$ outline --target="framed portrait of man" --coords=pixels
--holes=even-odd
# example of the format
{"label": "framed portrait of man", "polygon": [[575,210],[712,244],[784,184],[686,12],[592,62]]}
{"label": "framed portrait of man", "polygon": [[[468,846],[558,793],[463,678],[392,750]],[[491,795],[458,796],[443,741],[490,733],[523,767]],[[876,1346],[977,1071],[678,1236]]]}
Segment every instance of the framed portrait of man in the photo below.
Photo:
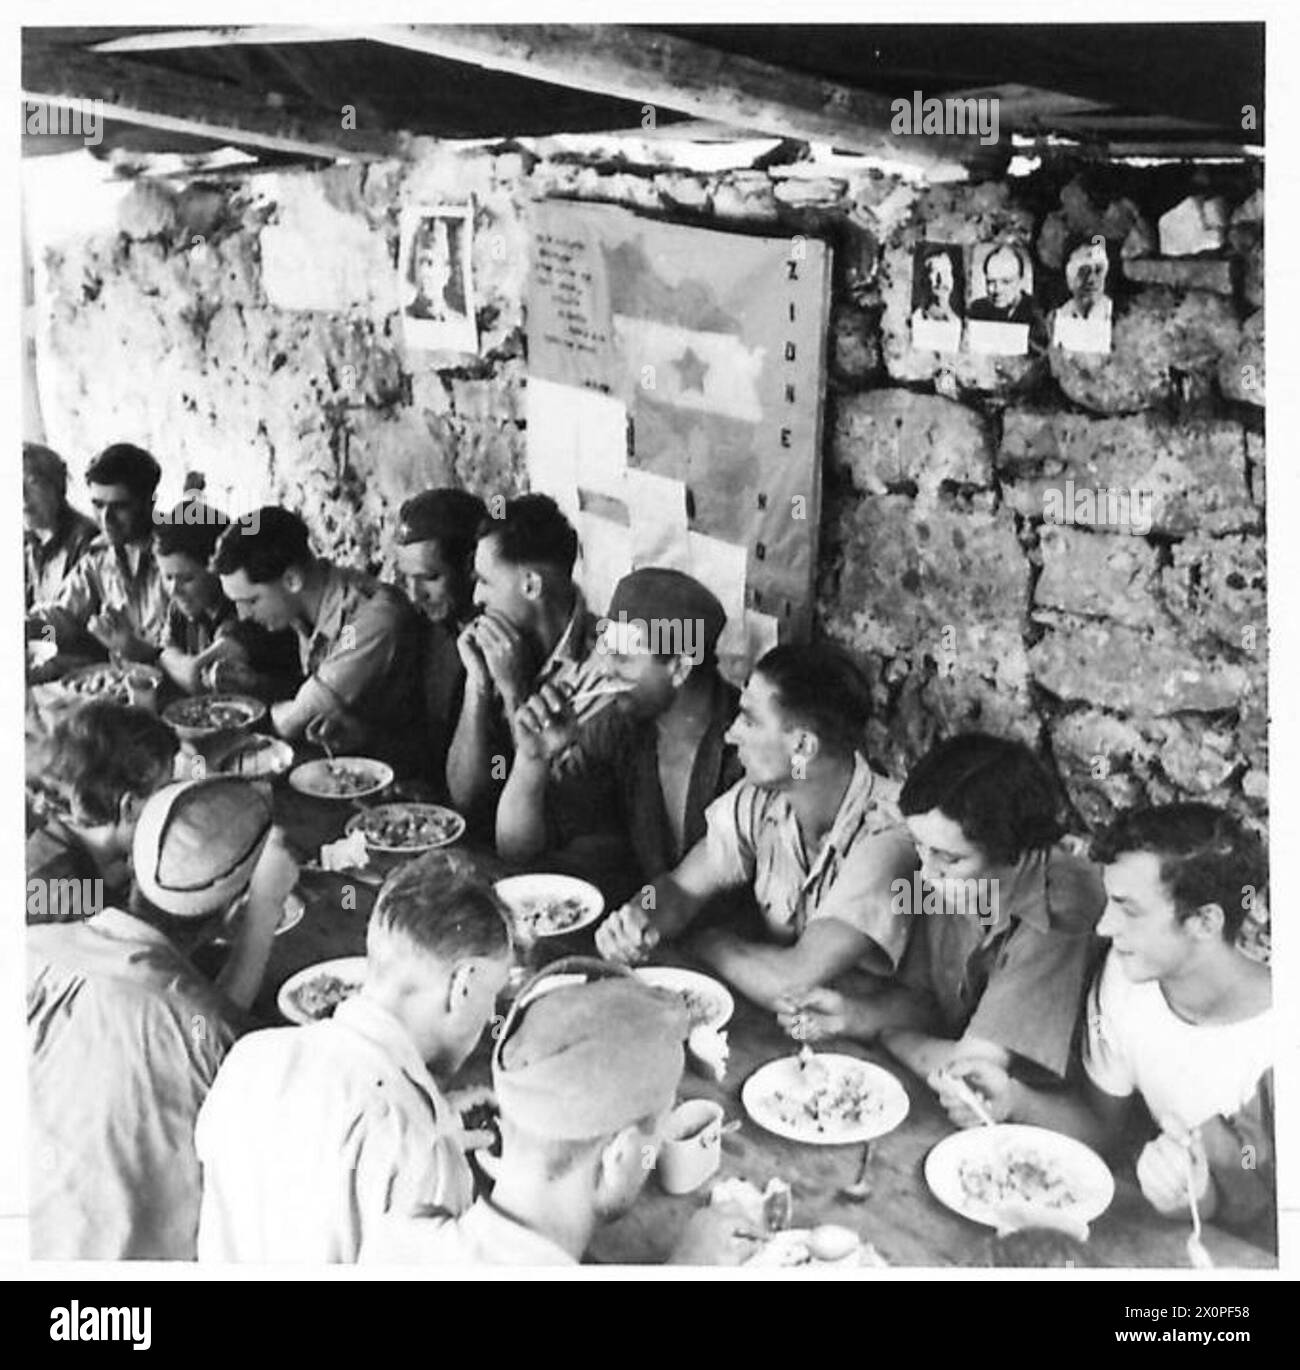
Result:
{"label": "framed portrait of man", "polygon": [[409,349],[477,353],[478,347],[472,273],[473,208],[467,205],[407,208],[402,214],[399,262],[399,280],[405,340]]}
{"label": "framed portrait of man", "polygon": [[1039,322],[1040,316],[1033,294],[1033,272],[1028,253],[1016,242],[1005,241],[981,244],[972,251],[970,279],[971,295],[966,311],[966,346],[971,352],[995,355],[1025,355],[1029,350],[1031,328]]}
{"label": "framed portrait of man", "polygon": [[951,244],[923,243],[917,247],[913,256],[912,309],[910,320],[911,343],[914,348],[942,352],[955,352],[959,349],[962,335],[962,303],[964,299],[964,271],[961,247]]}

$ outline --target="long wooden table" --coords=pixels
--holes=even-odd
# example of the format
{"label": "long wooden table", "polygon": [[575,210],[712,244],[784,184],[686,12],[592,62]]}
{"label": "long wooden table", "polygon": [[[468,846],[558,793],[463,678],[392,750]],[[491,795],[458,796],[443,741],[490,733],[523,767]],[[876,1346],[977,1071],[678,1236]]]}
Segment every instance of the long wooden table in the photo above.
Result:
{"label": "long wooden table", "polygon": [[[834,1048],[884,1065],[902,1081],[912,1103],[904,1124],[875,1144],[868,1177],[873,1189],[866,1203],[852,1204],[837,1193],[855,1178],[862,1147],[808,1147],[773,1136],[746,1119],[739,1101],[741,1083],[760,1065],[795,1049],[769,1013],[739,998],[729,1030],[732,1059],[722,1085],[688,1071],[681,1089],[682,1097],[715,1099],[731,1118],[745,1119],[740,1130],[724,1139],[720,1177],[747,1178],[761,1189],[771,1177],[783,1178],[792,1186],[795,1226],[835,1223],[854,1229],[892,1265],[918,1267],[980,1266],[990,1264],[990,1231],[952,1213],[931,1195],[923,1177],[924,1156],[953,1128],[926,1086],[888,1057],[853,1044],[837,1044]],[[275,1008],[275,992],[290,974],[321,959],[364,953],[365,925],[374,900],[375,887],[335,875],[304,875],[300,888],[308,909],[298,926],[277,939],[256,1009],[267,1022],[282,1022]],[[1189,1223],[1163,1220],[1147,1206],[1131,1174],[1118,1174],[1114,1203],[1093,1225],[1088,1251],[1100,1265],[1186,1270]],[[707,1190],[682,1197],[669,1197],[652,1177],[632,1213],[599,1233],[590,1257],[600,1263],[658,1264],[667,1258],[691,1213],[707,1200]],[[309,851],[341,834],[352,805],[303,798],[281,782],[275,786],[276,814],[293,843]],[[1207,1224],[1203,1239],[1217,1266],[1227,1269],[1270,1268],[1277,1264],[1271,1253]],[[485,1040],[454,1085],[483,1084],[488,1080],[488,1045]],[[557,941],[550,951],[594,951],[589,933]],[[468,849],[493,877],[502,867],[490,853]]]}

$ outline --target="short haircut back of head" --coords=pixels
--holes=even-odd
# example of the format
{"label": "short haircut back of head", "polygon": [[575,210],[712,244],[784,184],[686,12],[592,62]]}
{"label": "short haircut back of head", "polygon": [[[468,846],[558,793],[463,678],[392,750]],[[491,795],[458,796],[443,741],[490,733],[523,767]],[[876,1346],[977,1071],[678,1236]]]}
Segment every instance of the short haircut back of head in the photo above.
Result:
{"label": "short haircut back of head", "polygon": [[292,568],[304,568],[313,561],[307,524],[296,514],[277,505],[260,508],[254,520],[238,520],[230,525],[220,537],[214,554],[213,569],[220,575],[232,575],[242,570],[253,583],[265,583],[276,579]]}
{"label": "short haircut back of head", "polygon": [[488,880],[479,874],[470,860],[454,852],[432,851],[401,865],[386,878],[377,898],[368,929],[367,947],[386,938],[400,938],[444,965],[469,958],[502,956],[508,951],[511,942],[507,911]]}
{"label": "short haircut back of head", "polygon": [[506,502],[503,518],[486,518],[479,527],[479,538],[494,537],[497,554],[511,565],[528,565],[546,567],[566,577],[571,576],[578,552],[578,535],[554,500],[545,494],[530,493]]}
{"label": "short haircut back of head", "polygon": [[850,753],[865,746],[865,730],[871,714],[870,681],[848,651],[833,642],[823,641],[806,645],[784,644],[770,650],[757,663],[754,669],[773,686],[778,706],[789,721],[814,731],[823,747],[835,753]]}

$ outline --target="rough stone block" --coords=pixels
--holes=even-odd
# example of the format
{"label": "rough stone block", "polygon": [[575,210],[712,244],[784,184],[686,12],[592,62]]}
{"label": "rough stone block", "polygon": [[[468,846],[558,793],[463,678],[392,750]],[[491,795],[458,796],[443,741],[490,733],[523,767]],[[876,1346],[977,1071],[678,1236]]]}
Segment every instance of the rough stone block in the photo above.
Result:
{"label": "rough stone block", "polygon": [[655,176],[655,186],[664,203],[672,207],[698,212],[707,212],[710,207],[710,196],[708,188],[700,178],[680,173],[666,173]]}
{"label": "rough stone block", "polygon": [[1161,584],[1168,611],[1186,640],[1215,639],[1214,646],[1256,657],[1262,664],[1267,628],[1266,579],[1267,575],[1266,546],[1262,536],[1242,536],[1215,538],[1193,535],[1172,546],[1172,564],[1162,573]]}
{"label": "rough stone block", "polygon": [[1070,527],[1044,525],[1041,534],[1042,573],[1035,587],[1034,605],[1081,615],[1099,617],[1136,627],[1152,627],[1161,617],[1157,594],[1159,582],[1155,550],[1142,539],[1111,537]]}
{"label": "rough stone block", "polygon": [[1160,217],[1159,228],[1161,254],[1167,256],[1192,256],[1203,252],[1219,250],[1223,245],[1228,224],[1228,206],[1221,197],[1189,196]]}
{"label": "rough stone block", "polygon": [[906,496],[868,496],[844,509],[829,541],[840,572],[836,595],[823,606],[823,618],[836,634],[861,650],[891,657],[901,650],[924,653],[948,668],[1010,682],[1024,682],[1025,662],[1021,629],[1027,607],[1028,568],[1007,516],[939,509],[922,511]]}
{"label": "rough stone block", "polygon": [[1237,708],[1252,686],[1249,673],[1239,664],[1198,654],[1170,631],[1147,632],[1127,626],[1041,612],[1037,616],[1048,630],[1028,653],[1033,679],[1063,701],[1092,704],[1119,711],[1129,710],[1140,700],[1150,713],[1161,716],[1182,712],[1214,712]]}
{"label": "rough stone block", "polygon": [[1110,354],[1092,354],[1049,349],[1051,370],[1066,395],[1079,406],[1098,413],[1130,413],[1159,406],[1177,395],[1177,374],[1214,376],[1221,358],[1236,349],[1240,325],[1230,299],[1201,290],[1180,293],[1156,286],[1135,298],[1126,311],[1115,313]]}
{"label": "rough stone block", "polygon": [[1243,323],[1238,347],[1221,358],[1217,372],[1219,387],[1225,398],[1264,407],[1266,391],[1265,380],[1264,311],[1259,310]]}
{"label": "rough stone block", "polygon": [[944,482],[986,487],[992,484],[992,453],[989,434],[979,413],[949,400],[899,389],[877,389],[853,395],[842,395],[836,401],[831,446],[832,461],[848,470],[856,488],[871,494],[897,493],[905,483],[932,496]]}
{"label": "rough stone block", "polygon": [[1124,275],[1128,280],[1142,284],[1159,285],[1181,290],[1198,289],[1230,296],[1233,292],[1231,261],[1219,259],[1144,258],[1125,262],[1123,266]]}
{"label": "rough stone block", "polygon": [[[1074,414],[1014,408],[1004,412],[1002,442],[996,457],[1006,499],[1028,519],[1044,518],[1051,500],[1086,515],[1079,491],[1095,491],[1093,525],[1105,531],[1126,532],[1126,524],[1109,521],[1112,510],[1122,514],[1125,508],[1149,516],[1151,531],[1179,536],[1195,532],[1226,533],[1257,526],[1258,514],[1247,485],[1243,429],[1239,424],[1222,420],[1171,421],[1151,415],[1103,419]],[[1113,490],[1128,500],[1102,498]],[[1134,520],[1137,531],[1147,531],[1140,520]]]}
{"label": "rough stone block", "polygon": [[832,308],[830,365],[832,374],[837,381],[850,388],[864,385],[879,373],[881,362],[878,335],[868,314],[850,304],[841,304]]}

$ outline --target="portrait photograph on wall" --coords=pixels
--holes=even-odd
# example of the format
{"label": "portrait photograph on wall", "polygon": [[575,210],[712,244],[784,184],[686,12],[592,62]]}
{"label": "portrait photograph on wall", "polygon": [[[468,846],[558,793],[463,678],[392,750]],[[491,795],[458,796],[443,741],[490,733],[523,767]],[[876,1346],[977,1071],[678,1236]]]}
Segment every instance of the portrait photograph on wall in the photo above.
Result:
{"label": "portrait photograph on wall", "polygon": [[1051,319],[1051,344],[1067,351],[1106,353],[1111,350],[1113,300],[1106,290],[1109,262],[1105,239],[1094,238],[1076,245],[1066,259],[1065,279],[1069,297],[1053,311]]}
{"label": "portrait photograph on wall", "polygon": [[404,332],[408,348],[416,350],[478,352],[472,277],[472,206],[413,207],[403,212],[399,272],[402,295]]}
{"label": "portrait photograph on wall", "polygon": [[967,306],[966,345],[973,352],[996,355],[1025,355],[1029,350],[1031,334],[1041,330],[1041,316],[1033,294],[1033,269],[1028,252],[1017,242],[982,243],[972,251],[970,281],[971,297]]}
{"label": "portrait photograph on wall", "polygon": [[962,302],[964,298],[964,265],[960,245],[925,243],[918,246],[913,257],[913,292],[910,322],[911,340],[914,348],[943,352],[956,352],[960,347],[962,332]]}

